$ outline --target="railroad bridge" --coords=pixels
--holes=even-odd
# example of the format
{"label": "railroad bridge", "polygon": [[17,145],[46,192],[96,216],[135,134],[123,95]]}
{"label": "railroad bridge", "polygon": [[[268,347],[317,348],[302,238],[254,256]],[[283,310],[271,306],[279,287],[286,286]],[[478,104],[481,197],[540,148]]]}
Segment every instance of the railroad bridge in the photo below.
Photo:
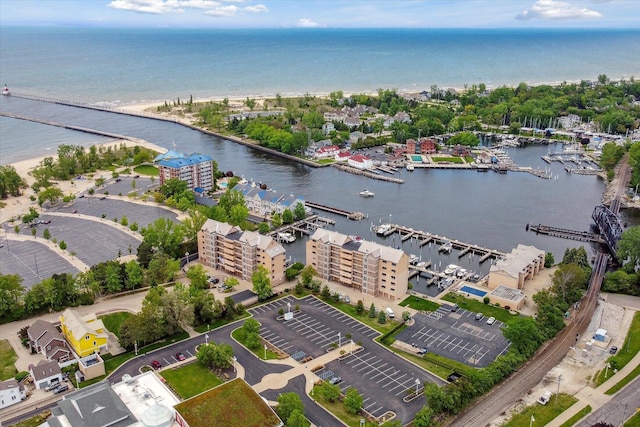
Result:
{"label": "railroad bridge", "polygon": [[612,209],[611,209],[604,205],[596,206],[592,214],[592,218],[595,222],[600,232],[602,238],[613,255],[616,255],[618,242],[622,236],[623,230],[616,212],[612,210],[619,211],[619,204],[612,204]]}

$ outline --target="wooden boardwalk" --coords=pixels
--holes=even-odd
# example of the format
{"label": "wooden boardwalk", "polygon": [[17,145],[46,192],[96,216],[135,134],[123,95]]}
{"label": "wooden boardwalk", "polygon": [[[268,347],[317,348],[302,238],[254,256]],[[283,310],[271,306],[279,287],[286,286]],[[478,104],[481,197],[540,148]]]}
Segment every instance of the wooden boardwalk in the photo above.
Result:
{"label": "wooden boardwalk", "polygon": [[600,243],[605,243],[603,238],[599,234],[583,231],[579,231],[543,225],[540,224],[534,225],[527,224],[527,229],[538,234],[541,234],[568,239],[582,241],[586,241]]}
{"label": "wooden boardwalk", "polygon": [[313,202],[308,201],[304,203],[311,208],[340,215],[352,220],[361,220],[367,217],[366,215],[360,212],[353,212],[342,209],[321,204]]}

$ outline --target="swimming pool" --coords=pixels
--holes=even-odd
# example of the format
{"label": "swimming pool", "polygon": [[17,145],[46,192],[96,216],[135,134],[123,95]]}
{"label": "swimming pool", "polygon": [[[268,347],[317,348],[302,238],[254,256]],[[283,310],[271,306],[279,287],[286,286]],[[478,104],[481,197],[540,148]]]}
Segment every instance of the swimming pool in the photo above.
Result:
{"label": "swimming pool", "polygon": [[484,291],[474,288],[465,285],[461,287],[460,292],[463,292],[475,295],[479,297],[484,297],[487,293],[488,292]]}
{"label": "swimming pool", "polygon": [[422,156],[416,155],[412,155],[411,157],[412,161],[417,162],[422,162]]}

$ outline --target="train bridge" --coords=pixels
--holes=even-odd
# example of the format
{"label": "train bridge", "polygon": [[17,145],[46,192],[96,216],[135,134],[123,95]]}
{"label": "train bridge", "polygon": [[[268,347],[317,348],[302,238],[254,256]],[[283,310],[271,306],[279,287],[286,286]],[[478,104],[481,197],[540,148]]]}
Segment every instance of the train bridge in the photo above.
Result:
{"label": "train bridge", "polygon": [[[617,250],[617,245],[623,233],[623,229],[618,217],[618,215],[605,205],[596,206],[592,214],[592,218],[595,222],[600,232],[600,235],[611,252],[615,257]],[[612,207],[617,210],[615,205],[612,202]]]}

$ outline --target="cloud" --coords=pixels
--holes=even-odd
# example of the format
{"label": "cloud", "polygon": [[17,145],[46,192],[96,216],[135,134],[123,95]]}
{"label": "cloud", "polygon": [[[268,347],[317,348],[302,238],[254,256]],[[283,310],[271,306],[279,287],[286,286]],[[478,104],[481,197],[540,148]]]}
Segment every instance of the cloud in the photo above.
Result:
{"label": "cloud", "polygon": [[268,11],[267,7],[261,4],[243,7],[242,9],[235,5],[224,4],[227,3],[244,3],[246,0],[140,0],[112,0],[108,6],[110,8],[150,14],[158,14],[181,13],[188,9],[202,10],[204,14],[211,16],[222,17],[227,17],[234,16],[240,11],[251,13],[259,13]]}
{"label": "cloud", "polygon": [[206,15],[220,17],[226,17],[235,16],[238,11],[238,7],[234,5],[227,6],[218,6],[214,8],[208,10],[204,12]]}
{"label": "cloud", "polygon": [[160,0],[113,0],[108,5],[109,8],[152,14],[161,14],[173,12],[180,12],[182,11],[179,6],[179,2],[176,0],[170,0],[166,1]]}
{"label": "cloud", "polygon": [[302,28],[313,28],[318,27],[321,25],[309,19],[305,18],[302,18],[297,21],[296,26]]}
{"label": "cloud", "polygon": [[254,13],[259,13],[268,12],[268,8],[265,5],[261,4],[257,4],[259,5],[251,6],[247,6],[242,9],[243,12]]}
{"label": "cloud", "polygon": [[601,18],[602,14],[596,11],[589,9],[575,6],[567,2],[555,0],[537,0],[534,5],[517,15],[516,19],[522,20],[537,19],[555,20],[572,19],[586,19]]}

